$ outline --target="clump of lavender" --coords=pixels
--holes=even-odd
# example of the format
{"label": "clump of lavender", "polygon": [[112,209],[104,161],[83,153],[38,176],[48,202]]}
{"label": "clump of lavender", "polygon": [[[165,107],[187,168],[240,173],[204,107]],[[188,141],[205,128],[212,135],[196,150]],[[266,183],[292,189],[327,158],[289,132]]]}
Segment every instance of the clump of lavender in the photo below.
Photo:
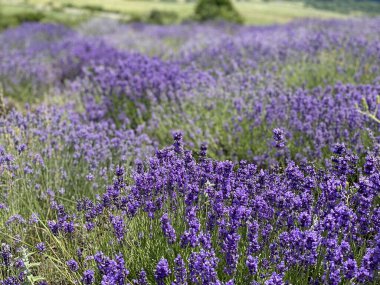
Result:
{"label": "clump of lavender", "polygon": [[174,273],[175,277],[175,282],[174,280],[173,285],[187,285],[187,271],[185,263],[180,254],[175,259],[174,261],[175,265]]}
{"label": "clump of lavender", "polygon": [[258,258],[250,255],[247,257],[246,266],[248,267],[250,274],[255,275],[257,273],[258,269]]}
{"label": "clump of lavender", "polygon": [[277,128],[273,130],[273,138],[275,143],[275,147],[279,149],[283,149],[285,147],[286,143],[286,138],[284,130],[280,129],[281,128]]}
{"label": "clump of lavender", "polygon": [[167,213],[166,213],[161,217],[160,221],[161,223],[161,227],[165,237],[166,237],[169,243],[169,244],[173,244],[176,240],[176,235],[175,230],[171,224],[170,221],[169,217]]}
{"label": "clump of lavender", "polygon": [[264,284],[267,285],[282,285],[284,284],[282,276],[274,272],[270,277],[268,280],[266,280]]}
{"label": "clump of lavender", "polygon": [[357,264],[356,260],[350,258],[346,260],[343,265],[343,269],[344,275],[346,279],[350,280],[355,277],[357,276]]}
{"label": "clump of lavender", "polygon": [[156,281],[158,285],[164,285],[165,283],[165,281],[164,281],[171,273],[171,271],[168,262],[165,258],[161,258],[159,262],[157,264],[154,275]]}
{"label": "clump of lavender", "polygon": [[[150,283],[179,285],[192,284],[285,284],[289,283],[332,284],[378,284],[380,260],[379,155],[378,138],[379,98],[379,37],[372,27],[379,27],[379,19],[362,19],[349,21],[311,22],[272,27],[264,30],[237,26],[232,34],[230,27],[187,25],[172,27],[109,25],[94,28],[89,38],[81,28],[80,33],[59,25],[45,24],[28,24],[0,33],[0,177],[0,225],[1,238],[0,259],[0,284],[24,284],[29,281],[42,284],[80,282],[84,284],[145,285]],[[299,55],[309,58],[313,68],[326,67],[319,57],[329,52],[341,54],[345,67],[355,66],[355,76],[338,66],[332,82],[318,82],[319,74],[303,88],[294,88],[289,75],[300,71]],[[49,106],[36,102],[20,111],[7,107],[11,96],[41,94],[49,90]],[[163,142],[162,132],[176,128],[184,129],[191,148],[205,139],[211,145],[202,144],[197,155],[185,149],[182,132],[174,132],[174,144],[162,150],[155,149]],[[52,256],[65,268],[65,274],[51,274],[50,266]],[[263,140],[272,126],[283,126],[287,129],[273,129],[273,152]],[[42,242],[23,252],[20,247],[37,240]],[[181,44],[181,50],[168,48],[172,39]],[[363,97],[364,113],[353,108]],[[341,79],[352,84],[324,85]],[[185,219],[169,220],[173,213],[183,215]],[[152,265],[165,252],[167,257]],[[75,210],[72,201],[80,197]],[[136,161],[136,167],[131,171],[131,161]],[[52,255],[44,256],[47,247]],[[62,260],[63,255],[76,258]],[[83,106],[77,107],[79,97]],[[128,39],[119,41],[124,34]]]}
{"label": "clump of lavender", "polygon": [[103,254],[102,252],[98,252],[94,257],[95,260],[99,269],[102,274],[102,282],[110,282],[114,284],[121,285],[125,283],[126,279],[130,272],[125,268],[125,262],[122,254],[117,254],[113,260]]}
{"label": "clump of lavender", "polygon": [[111,216],[110,218],[116,237],[119,242],[123,241],[125,232],[124,218],[121,216]]}
{"label": "clump of lavender", "polygon": [[200,147],[200,150],[199,155],[201,158],[205,158],[207,155],[208,146],[207,143],[202,143]]}
{"label": "clump of lavender", "polygon": [[36,249],[38,250],[39,254],[41,254],[45,252],[46,248],[46,246],[44,242],[39,242],[41,243],[36,244]]}
{"label": "clump of lavender", "polygon": [[2,260],[2,265],[6,266],[4,267],[9,267],[11,263],[12,253],[11,254],[11,249],[10,245],[6,244],[7,243],[2,243],[1,246],[0,252]]}
{"label": "clump of lavender", "polygon": [[194,283],[207,284],[218,284],[219,280],[217,274],[217,266],[219,261],[214,252],[210,251],[201,250],[200,252],[193,252],[190,257],[189,262],[189,280]]}
{"label": "clump of lavender", "polygon": [[67,261],[66,264],[70,270],[74,272],[78,271],[79,267],[78,263],[73,259],[71,259]]}
{"label": "clump of lavender", "polygon": [[21,269],[25,267],[25,264],[23,260],[19,258],[19,259],[16,260],[14,264],[14,265],[17,269]]}
{"label": "clump of lavender", "polygon": [[146,272],[143,270],[140,271],[140,272],[137,280],[134,280],[134,284],[141,285],[147,285],[149,284],[148,281]]}
{"label": "clump of lavender", "polygon": [[93,284],[95,281],[95,272],[93,270],[89,269],[85,271],[84,271],[82,279],[83,284],[88,285]]}
{"label": "clump of lavender", "polygon": [[177,131],[173,133],[173,136],[174,144],[173,144],[175,152],[181,155],[181,153],[182,155],[184,150],[183,147],[183,136],[182,132],[178,131]]}

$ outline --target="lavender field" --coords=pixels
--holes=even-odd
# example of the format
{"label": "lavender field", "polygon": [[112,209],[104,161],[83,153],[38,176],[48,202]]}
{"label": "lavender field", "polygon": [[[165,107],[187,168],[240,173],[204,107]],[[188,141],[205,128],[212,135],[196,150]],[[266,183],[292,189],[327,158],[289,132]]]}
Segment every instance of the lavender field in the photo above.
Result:
{"label": "lavender field", "polygon": [[159,26],[143,24],[124,24],[108,19],[93,19],[74,28],[48,23],[27,23],[2,31],[0,35],[0,285],[33,284],[199,285],[362,284],[380,284],[380,73],[380,18],[358,18],[346,20],[301,20],[282,25],[255,27],[226,24],[190,24]]}

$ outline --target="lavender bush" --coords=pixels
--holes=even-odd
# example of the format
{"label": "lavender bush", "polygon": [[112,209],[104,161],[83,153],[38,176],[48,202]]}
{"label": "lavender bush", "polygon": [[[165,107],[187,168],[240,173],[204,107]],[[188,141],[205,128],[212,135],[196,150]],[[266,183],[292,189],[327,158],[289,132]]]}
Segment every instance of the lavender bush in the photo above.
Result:
{"label": "lavender bush", "polygon": [[326,21],[308,20],[272,27],[247,27],[222,24],[163,26],[136,24],[125,25],[109,20],[94,20],[74,29],[52,24],[26,24],[0,33],[0,285],[29,284],[170,284],[174,285],[201,284],[380,284],[380,147],[379,143],[380,49],[380,19],[359,19]]}

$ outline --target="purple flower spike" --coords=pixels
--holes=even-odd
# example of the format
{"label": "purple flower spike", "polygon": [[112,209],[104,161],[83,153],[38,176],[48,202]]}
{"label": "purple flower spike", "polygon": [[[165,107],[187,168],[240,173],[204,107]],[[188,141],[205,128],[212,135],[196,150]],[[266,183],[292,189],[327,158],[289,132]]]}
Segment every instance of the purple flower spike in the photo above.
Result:
{"label": "purple flower spike", "polygon": [[69,260],[66,263],[67,267],[68,266],[70,270],[74,272],[78,271],[79,267],[78,263],[73,259]]}
{"label": "purple flower spike", "polygon": [[281,149],[285,147],[286,140],[284,131],[281,129],[277,128],[273,130],[273,137],[275,144],[276,148]]}
{"label": "purple flower spike", "polygon": [[93,270],[89,269],[85,271],[84,271],[82,279],[82,281],[85,285],[89,285],[94,283],[95,281],[95,272]]}
{"label": "purple flower spike", "polygon": [[44,242],[41,242],[37,244],[36,247],[36,248],[41,255],[44,251],[45,253],[46,247],[46,246]]}
{"label": "purple flower spike", "polygon": [[165,284],[164,280],[171,274],[171,270],[170,270],[168,262],[165,258],[161,258],[156,267],[154,276],[157,283],[157,285],[163,285]]}

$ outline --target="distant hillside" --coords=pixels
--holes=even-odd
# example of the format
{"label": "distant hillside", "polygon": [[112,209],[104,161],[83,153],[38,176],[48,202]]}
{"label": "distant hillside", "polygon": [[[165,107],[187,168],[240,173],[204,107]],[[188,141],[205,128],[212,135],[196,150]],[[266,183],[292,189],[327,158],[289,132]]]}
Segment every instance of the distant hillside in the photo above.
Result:
{"label": "distant hillside", "polygon": [[355,11],[361,12],[369,14],[380,14],[380,0],[304,0],[306,5],[314,8],[326,10],[333,11],[341,13],[349,13]]}
{"label": "distant hillside", "polygon": [[[43,21],[58,21],[61,23],[69,22],[70,25],[82,19],[86,20],[90,17],[99,16],[144,21],[152,15],[158,15],[157,11],[162,12],[161,14],[173,16],[174,22],[179,23],[192,17],[194,10],[196,1],[186,0],[163,0],[159,1],[123,0],[62,0],[58,1],[44,0],[12,0],[0,1],[0,29],[3,21],[5,26],[16,25],[19,20],[14,20],[16,14],[24,17],[26,12],[29,20],[31,13],[37,12],[44,15]],[[328,19],[346,18],[352,15],[330,11],[327,9],[318,9],[311,6],[304,5],[302,0],[295,1],[245,0],[234,0],[234,5],[241,15],[247,25],[266,25],[286,23],[295,20],[305,18]]]}

